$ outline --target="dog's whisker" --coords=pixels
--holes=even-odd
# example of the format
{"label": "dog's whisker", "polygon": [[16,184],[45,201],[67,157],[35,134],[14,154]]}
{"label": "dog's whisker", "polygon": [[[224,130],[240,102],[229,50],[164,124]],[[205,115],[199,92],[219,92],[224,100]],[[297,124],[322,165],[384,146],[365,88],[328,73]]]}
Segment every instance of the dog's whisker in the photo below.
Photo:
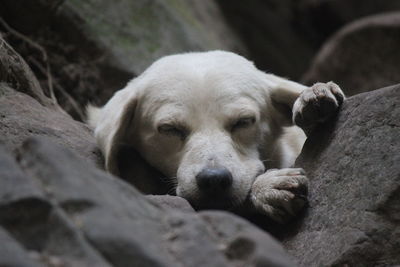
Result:
{"label": "dog's whisker", "polygon": [[168,189],[167,194],[170,195],[175,195],[176,193],[176,189],[178,184],[177,179],[177,177],[171,177],[163,176],[158,178],[170,188]]}
{"label": "dog's whisker", "polygon": [[164,176],[160,176],[159,179],[163,182],[168,182],[172,179],[171,178]]}
{"label": "dog's whisker", "polygon": [[175,195],[176,193],[176,187],[172,187],[167,191],[167,195]]}

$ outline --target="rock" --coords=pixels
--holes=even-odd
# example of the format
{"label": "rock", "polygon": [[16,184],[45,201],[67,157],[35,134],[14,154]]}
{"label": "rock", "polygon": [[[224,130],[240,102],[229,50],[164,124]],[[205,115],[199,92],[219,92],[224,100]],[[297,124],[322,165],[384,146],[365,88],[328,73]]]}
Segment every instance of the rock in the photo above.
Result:
{"label": "rock", "polygon": [[[43,264],[48,262],[50,266],[109,266],[103,258],[95,251],[90,246],[83,238],[81,233],[72,227],[72,222],[67,220],[64,212],[58,207],[53,204],[51,200],[45,197],[45,189],[47,194],[51,194],[51,187],[40,188],[35,180],[19,166],[13,157],[0,147],[0,175],[1,179],[0,202],[0,225],[8,232],[0,231],[0,237],[4,242],[0,243],[0,252],[13,251],[13,257],[7,257],[7,254],[0,253],[0,262],[6,262],[7,264],[1,266],[39,266],[34,262],[41,261]],[[28,256],[34,256],[33,261],[29,260]],[[30,250],[25,252],[23,248]],[[17,265],[23,262],[23,265]]]}
{"label": "rock", "polygon": [[349,98],[345,102],[337,118],[320,127],[307,140],[296,165],[304,168],[310,177],[309,196],[310,207],[297,229],[284,239],[284,245],[300,266],[392,266],[400,264],[400,156],[399,152],[400,144],[400,85],[390,87],[365,93]]}
{"label": "rock", "polygon": [[[26,266],[33,266],[36,261],[46,266],[244,266],[293,266],[280,245],[270,236],[245,221],[225,212],[206,212],[199,214],[189,210],[184,199],[163,196],[163,201],[149,200],[130,185],[88,164],[68,150],[52,143],[47,138],[29,138],[17,151],[17,162],[10,153],[0,148],[0,175],[6,179],[0,179],[0,225],[11,238],[4,238],[7,244],[0,244],[0,248],[17,246],[21,255],[29,254],[33,263]],[[15,265],[19,259],[15,259],[11,262]],[[168,204],[154,204],[155,201]]]}
{"label": "rock", "polygon": [[[37,189],[34,181],[27,178],[25,174],[19,167],[12,156],[6,153],[4,149],[3,150],[1,146],[0,155],[0,175],[1,179],[0,196],[0,200],[3,207],[12,203],[19,202],[27,200],[28,201],[32,200],[40,203],[44,202],[44,196],[41,191]],[[48,204],[43,204],[44,207]]]}
{"label": "rock", "polygon": [[168,209],[179,210],[183,212],[194,212],[194,210],[186,199],[177,196],[165,195],[146,195],[145,197],[152,202],[161,207],[165,209]]}
{"label": "rock", "polygon": [[400,45],[400,12],[372,16],[362,19],[348,25],[326,42],[314,59],[311,67],[304,77],[303,82],[310,85],[319,81],[328,81],[332,80],[339,84],[347,95],[353,95],[371,90],[371,88],[379,88],[400,82],[400,75],[397,68],[400,57],[397,49]]}
{"label": "rock", "polygon": [[[11,86],[18,91],[25,93],[37,100],[41,104],[47,107],[55,109],[60,108],[47,97],[44,94],[40,86],[38,81],[34,75],[29,67],[19,54],[14,51],[14,49],[0,36],[0,81],[6,83]],[[2,93],[0,90],[0,97]]]}
{"label": "rock", "polygon": [[[0,14],[11,27],[24,34],[43,47],[47,53],[51,67],[55,92],[60,105],[76,119],[82,120],[84,116],[84,107],[89,101],[95,104],[104,104],[116,90],[122,89],[130,79],[139,74],[155,60],[162,56],[175,53],[203,50],[222,49],[246,53],[246,48],[226,24],[223,16],[214,1],[154,0],[146,0],[134,1],[126,0],[110,2],[85,0],[71,1],[55,1],[39,0],[34,3],[18,0],[4,0],[0,5]],[[47,87],[48,78],[39,65],[45,66],[40,54],[36,49],[12,35],[8,35],[8,39],[16,50],[30,63],[42,84],[43,89]]]}
{"label": "rock", "polygon": [[224,20],[213,1],[202,1],[200,5],[199,1],[165,0],[119,1],[111,3],[107,1],[69,1],[64,3],[64,8],[73,11],[81,20],[80,30],[87,34],[89,38],[93,38],[96,42],[107,48],[112,55],[114,63],[131,72],[139,74],[145,70],[156,59],[167,54],[198,50],[221,49],[236,50],[241,49],[240,43],[235,37],[232,31],[224,24]]}
{"label": "rock", "polygon": [[202,211],[198,214],[209,224],[209,227],[218,238],[223,241],[224,247],[224,252],[227,258],[236,266],[250,266],[247,264],[251,263],[256,266],[289,266],[293,264],[286,258],[281,256],[285,253],[280,245],[264,238],[265,232],[264,232],[250,224],[246,221],[238,217],[226,212],[206,211]]}
{"label": "rock", "polygon": [[0,227],[0,266],[9,267],[16,267],[20,266],[33,267],[38,267],[42,265],[29,258],[29,253],[26,252],[21,245],[17,243],[17,241],[12,238],[7,232]]}
{"label": "rock", "polygon": [[7,144],[11,148],[15,148],[21,145],[23,141],[28,137],[35,136],[45,136],[62,145],[70,148],[75,151],[83,158],[102,166],[102,159],[91,132],[88,126],[80,122],[75,121],[66,113],[43,106],[33,98],[23,93],[17,92],[4,83],[0,83],[0,140]]}

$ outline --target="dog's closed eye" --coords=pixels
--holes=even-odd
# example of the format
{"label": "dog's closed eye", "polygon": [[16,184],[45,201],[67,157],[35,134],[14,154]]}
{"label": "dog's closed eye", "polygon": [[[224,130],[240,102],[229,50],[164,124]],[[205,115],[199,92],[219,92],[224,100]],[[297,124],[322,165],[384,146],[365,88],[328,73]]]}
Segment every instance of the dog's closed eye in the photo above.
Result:
{"label": "dog's closed eye", "polygon": [[256,118],[254,116],[250,116],[248,117],[243,117],[238,119],[232,124],[231,129],[232,132],[239,129],[246,128],[250,127],[251,126],[256,122]]}
{"label": "dog's closed eye", "polygon": [[177,137],[183,141],[187,136],[188,134],[188,130],[184,127],[179,125],[167,124],[162,124],[158,126],[157,129],[160,134],[170,136]]}

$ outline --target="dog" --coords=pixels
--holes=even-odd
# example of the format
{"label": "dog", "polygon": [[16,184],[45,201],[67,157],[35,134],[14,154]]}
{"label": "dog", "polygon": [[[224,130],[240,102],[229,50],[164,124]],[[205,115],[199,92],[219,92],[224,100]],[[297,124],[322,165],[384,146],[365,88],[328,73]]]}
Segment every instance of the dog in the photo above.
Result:
{"label": "dog", "polygon": [[302,147],[308,132],[337,112],[345,97],[341,89],[332,82],[316,84],[310,87],[258,70],[251,61],[231,52],[219,51],[185,53],[163,57],[155,62],[139,76],[129,82],[125,88],[119,91],[101,108],[88,106],[88,123],[93,127],[97,142],[104,155],[106,170],[118,176],[120,173],[117,154],[122,145],[133,147],[149,164],[174,181],[176,194],[186,199],[196,208],[231,209],[235,207],[249,207],[279,222],[285,222],[292,218],[305,206],[308,180],[303,170],[299,168],[291,168]]}

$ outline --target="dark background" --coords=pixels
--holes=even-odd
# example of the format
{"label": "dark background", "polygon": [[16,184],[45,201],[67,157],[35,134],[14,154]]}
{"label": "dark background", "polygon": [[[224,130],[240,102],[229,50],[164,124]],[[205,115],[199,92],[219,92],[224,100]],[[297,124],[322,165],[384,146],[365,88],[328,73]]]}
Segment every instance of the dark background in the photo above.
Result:
{"label": "dark background", "polygon": [[317,81],[334,80],[350,95],[398,83],[400,78],[396,67],[399,61],[400,33],[399,13],[394,12],[400,9],[400,0],[253,0],[246,1],[234,0],[208,0],[204,1],[186,0],[119,0],[115,1],[91,0],[50,1],[2,0],[0,4],[0,33],[26,61],[33,70],[46,94],[50,97],[52,90],[59,104],[76,119],[84,120],[84,107],[87,103],[102,104],[117,90],[122,88],[131,78],[141,73],[148,65],[161,56],[176,53],[217,49],[234,51],[252,60],[260,69],[310,85]]}

